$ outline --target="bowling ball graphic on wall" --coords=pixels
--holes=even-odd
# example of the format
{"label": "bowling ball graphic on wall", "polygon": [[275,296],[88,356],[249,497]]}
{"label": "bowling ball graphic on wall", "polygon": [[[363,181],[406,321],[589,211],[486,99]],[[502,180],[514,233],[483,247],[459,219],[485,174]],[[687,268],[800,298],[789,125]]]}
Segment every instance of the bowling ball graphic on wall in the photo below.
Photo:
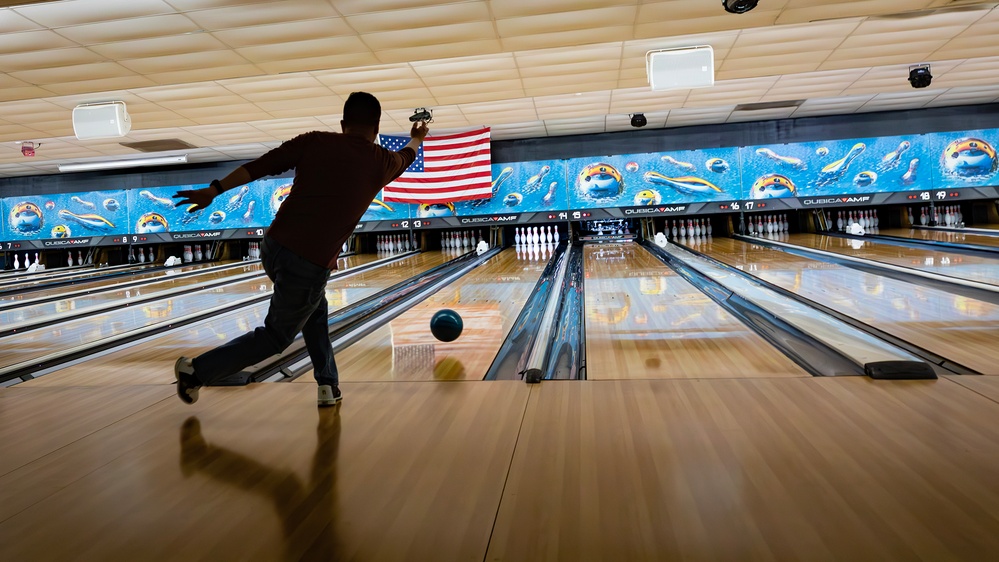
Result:
{"label": "bowling ball graphic on wall", "polygon": [[577,188],[581,196],[595,200],[606,200],[618,197],[624,190],[624,184],[621,173],[612,165],[604,163],[594,163],[583,168],[577,176]]}
{"label": "bowling ball graphic on wall", "polygon": [[510,193],[504,197],[503,202],[507,207],[513,207],[519,205],[523,200],[523,196],[519,193]]}
{"label": "bowling ball graphic on wall", "polygon": [[28,235],[32,235],[40,231],[44,223],[44,219],[42,211],[36,204],[26,201],[14,205],[9,216],[9,222],[11,230],[20,234]]}
{"label": "bowling ball graphic on wall", "polygon": [[275,189],[270,200],[271,209],[273,213],[277,213],[282,203],[288,196],[292,188],[292,184],[284,184]]}
{"label": "bowling ball graphic on wall", "polygon": [[638,206],[642,206],[657,205],[661,203],[662,199],[661,195],[657,190],[651,189],[647,189],[639,192],[635,195],[634,204]]}
{"label": "bowling ball graphic on wall", "polygon": [[984,179],[994,174],[999,166],[995,148],[990,143],[978,138],[963,138],[949,143],[943,152],[942,161],[944,172],[948,175],[965,179]]}
{"label": "bowling ball graphic on wall", "polygon": [[431,218],[453,216],[455,215],[455,206],[451,203],[438,203],[434,204],[420,203],[417,208],[417,214],[418,218]]}
{"label": "bowling ball graphic on wall", "polygon": [[141,216],[136,223],[136,233],[142,234],[167,232],[169,229],[169,225],[166,219],[158,213],[150,212]]}
{"label": "bowling ball graphic on wall", "polygon": [[67,238],[72,236],[71,230],[68,225],[60,224],[53,227],[50,233],[52,238]]}

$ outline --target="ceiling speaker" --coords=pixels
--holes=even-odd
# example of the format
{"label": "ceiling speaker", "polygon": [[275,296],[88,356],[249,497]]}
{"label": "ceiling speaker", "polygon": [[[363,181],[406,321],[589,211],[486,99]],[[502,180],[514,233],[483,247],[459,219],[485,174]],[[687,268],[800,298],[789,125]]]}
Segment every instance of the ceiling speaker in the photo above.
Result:
{"label": "ceiling speaker", "polygon": [[131,122],[124,103],[120,101],[103,103],[86,104],[75,107],[72,113],[73,126],[76,137],[81,140],[120,137],[127,135],[131,128]]}
{"label": "ceiling speaker", "polygon": [[656,91],[663,90],[696,88],[712,86],[714,82],[714,62],[713,49],[710,45],[673,49],[656,50],[647,52],[647,75],[652,90]]}

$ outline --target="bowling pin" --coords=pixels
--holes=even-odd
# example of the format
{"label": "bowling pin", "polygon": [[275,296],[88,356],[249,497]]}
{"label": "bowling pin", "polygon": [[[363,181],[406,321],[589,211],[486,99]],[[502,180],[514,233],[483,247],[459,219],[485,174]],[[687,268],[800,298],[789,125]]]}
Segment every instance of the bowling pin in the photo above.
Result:
{"label": "bowling pin", "polygon": [[679,234],[680,238],[685,238],[686,236],[686,227],[683,221],[682,220],[680,221]]}
{"label": "bowling pin", "polygon": [[[141,263],[145,263],[145,255],[142,249],[143,248],[139,248],[138,255],[138,262]],[[186,259],[187,248],[185,245],[185,261],[190,261]]]}
{"label": "bowling pin", "polygon": [[755,225],[752,219],[750,218],[748,222],[748,234],[751,236],[755,235]]}
{"label": "bowling pin", "polygon": [[194,250],[194,257],[195,261],[201,261],[203,258],[202,250],[200,245],[195,245]]}
{"label": "bowling pin", "polygon": [[672,238],[676,240],[678,233],[678,228],[676,224],[676,221],[671,221],[672,223],[671,230]]}
{"label": "bowling pin", "polygon": [[20,264],[19,259],[17,254],[15,252],[14,257],[14,269],[16,270],[20,268]]}
{"label": "bowling pin", "polygon": [[35,262],[34,262],[37,266],[39,263],[39,254],[37,251],[35,254]]}
{"label": "bowling pin", "polygon": [[[77,262],[80,266],[84,264],[82,253],[83,252],[78,250],[78,253],[77,258],[78,258]],[[37,261],[37,253],[36,255],[36,263]]]}
{"label": "bowling pin", "polygon": [[556,226],[554,230],[553,239],[554,243],[557,244],[559,243],[560,234],[559,233],[558,227]]}

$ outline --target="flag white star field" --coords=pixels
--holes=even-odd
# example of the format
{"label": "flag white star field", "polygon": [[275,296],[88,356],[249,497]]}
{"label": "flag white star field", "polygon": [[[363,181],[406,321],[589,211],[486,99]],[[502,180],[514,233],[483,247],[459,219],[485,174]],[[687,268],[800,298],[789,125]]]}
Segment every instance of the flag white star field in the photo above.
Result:
{"label": "flag white star field", "polygon": [[[444,203],[492,197],[491,173],[490,128],[484,127],[461,132],[430,136],[424,139],[413,164],[401,176],[384,188],[383,201],[411,203]],[[409,142],[410,137],[380,135],[380,145],[390,150],[399,150]]]}

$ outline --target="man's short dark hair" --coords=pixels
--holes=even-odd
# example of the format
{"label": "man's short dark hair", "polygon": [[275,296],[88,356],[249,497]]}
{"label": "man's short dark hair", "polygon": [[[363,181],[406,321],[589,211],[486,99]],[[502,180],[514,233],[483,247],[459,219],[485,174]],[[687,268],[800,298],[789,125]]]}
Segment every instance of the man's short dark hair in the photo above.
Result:
{"label": "man's short dark hair", "polygon": [[369,93],[363,92],[353,92],[349,96],[344,105],[343,112],[343,121],[351,125],[368,126],[377,126],[380,121],[381,109],[380,104],[376,97]]}

